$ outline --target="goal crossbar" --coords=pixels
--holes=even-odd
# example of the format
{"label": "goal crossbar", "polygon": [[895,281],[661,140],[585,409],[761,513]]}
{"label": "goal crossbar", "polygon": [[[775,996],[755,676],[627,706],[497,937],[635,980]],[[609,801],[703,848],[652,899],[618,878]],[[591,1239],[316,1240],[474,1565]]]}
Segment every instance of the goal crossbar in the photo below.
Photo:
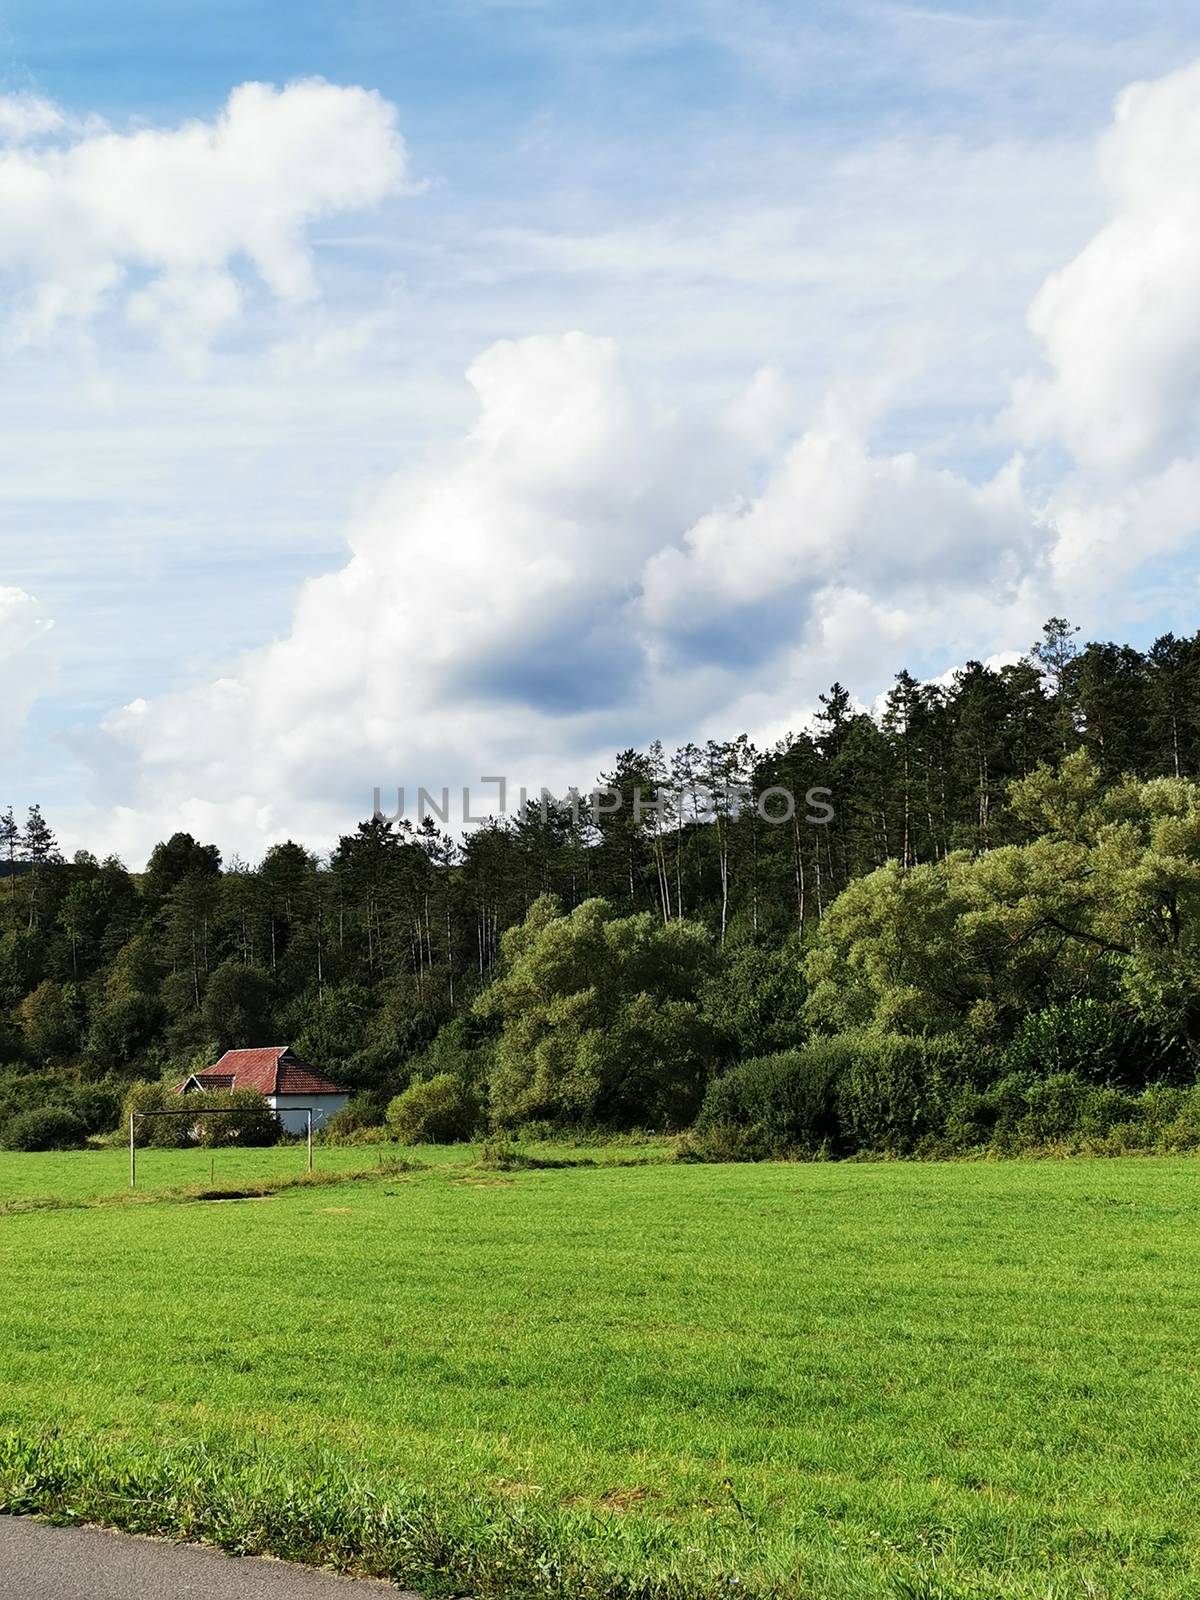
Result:
{"label": "goal crossbar", "polygon": [[[135,1129],[137,1121],[149,1117],[193,1117],[211,1115],[242,1116],[256,1116],[262,1114],[256,1107],[191,1107],[174,1110],[151,1110],[130,1112],[129,1119],[130,1189],[136,1188],[136,1152]],[[312,1120],[314,1108],[310,1106],[290,1106],[283,1108],[268,1108],[282,1124],[282,1111],[306,1113],[306,1171],[311,1174],[313,1170]]]}

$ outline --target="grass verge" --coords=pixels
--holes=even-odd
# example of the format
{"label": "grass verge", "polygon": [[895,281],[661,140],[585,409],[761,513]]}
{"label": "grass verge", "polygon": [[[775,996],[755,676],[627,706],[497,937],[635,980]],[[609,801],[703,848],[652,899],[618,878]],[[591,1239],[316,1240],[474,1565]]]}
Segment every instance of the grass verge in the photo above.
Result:
{"label": "grass verge", "polygon": [[[10,1433],[0,1439],[0,1513],[41,1516],[59,1524],[91,1523],[135,1533],[206,1543],[236,1555],[265,1555],[358,1576],[381,1578],[431,1596],[470,1594],[484,1600],[522,1600],[549,1596],[591,1600],[697,1600],[710,1596],[778,1594],[773,1583],[752,1591],[734,1572],[661,1569],[662,1538],[652,1553],[641,1529],[632,1540],[611,1540],[611,1518],[485,1496],[450,1498],[413,1485],[387,1491],[348,1475],[343,1465],[318,1458],[291,1462],[267,1454],[216,1455],[198,1444],[144,1451],[52,1436],[33,1438]],[[636,1564],[656,1556],[653,1575]]]}

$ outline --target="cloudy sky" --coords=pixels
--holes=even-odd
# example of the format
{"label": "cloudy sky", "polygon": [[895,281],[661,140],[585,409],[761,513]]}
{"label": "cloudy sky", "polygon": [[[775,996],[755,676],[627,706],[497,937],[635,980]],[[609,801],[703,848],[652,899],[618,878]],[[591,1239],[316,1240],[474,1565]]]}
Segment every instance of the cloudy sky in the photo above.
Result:
{"label": "cloudy sky", "polygon": [[457,784],[501,771],[529,784],[589,781],[619,746],[745,731],[765,740],[801,724],[834,677],[869,702],[902,664],[932,676],[966,659],[1026,648],[1050,612],[1066,612],[1091,636],[1134,640],[1200,627],[1200,12],[1180,4],[798,5],[782,0],[347,0],[346,4],[0,0],[0,806],[40,801],[65,842],[141,863],[154,840],[181,826],[251,858],[287,834],[324,848],[369,809],[372,787]]}

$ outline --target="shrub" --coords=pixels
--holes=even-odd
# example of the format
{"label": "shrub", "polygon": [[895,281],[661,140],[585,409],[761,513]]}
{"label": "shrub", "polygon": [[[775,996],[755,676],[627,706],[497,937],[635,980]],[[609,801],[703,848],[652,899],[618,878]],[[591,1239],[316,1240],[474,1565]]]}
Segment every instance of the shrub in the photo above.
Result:
{"label": "shrub", "polygon": [[928,1148],[941,1134],[950,1108],[971,1080],[971,1071],[960,1044],[953,1039],[863,1034],[843,1036],[822,1042],[822,1048],[836,1068],[836,1100],[841,1139],[847,1149],[896,1156],[911,1155]]}
{"label": "shrub", "polygon": [[263,1147],[277,1144],[281,1134],[281,1125],[275,1113],[260,1093],[251,1089],[208,1091],[190,1096],[200,1111],[235,1111],[238,1115],[202,1115],[197,1117],[194,1132],[195,1141],[205,1148],[244,1147]]}
{"label": "shrub", "polygon": [[997,1116],[992,1092],[967,1087],[949,1103],[943,1127],[942,1147],[946,1154],[963,1154],[992,1144],[995,1137]]}
{"label": "shrub", "polygon": [[1200,1148],[1200,1086],[1195,1086],[1183,1093],[1172,1118],[1162,1129],[1159,1147],[1165,1150],[1191,1150]]}
{"label": "shrub", "polygon": [[[1183,1089],[1174,1086],[1152,1085],[1138,1096],[1121,1096],[1125,1111],[1109,1122],[1098,1138],[1085,1118],[1084,1130],[1089,1147],[1110,1154],[1149,1150],[1163,1153],[1194,1150],[1200,1146],[1200,1088]],[[1099,1091],[1110,1095],[1116,1091]]]}
{"label": "shrub", "polygon": [[1088,1087],[1081,1079],[1070,1073],[1057,1073],[1029,1084],[1025,1092],[1025,1111],[1016,1124],[1017,1141],[1025,1147],[1050,1145],[1066,1140],[1078,1132]]}
{"label": "shrub", "polygon": [[684,1162],[705,1163],[753,1162],[777,1158],[787,1152],[756,1127],[743,1127],[718,1120],[683,1136],[676,1150],[676,1160]]}
{"label": "shrub", "polygon": [[1117,1131],[1144,1122],[1144,1110],[1138,1097],[1109,1086],[1090,1086],[1079,1104],[1078,1125],[1080,1135],[1087,1141],[1106,1139]]}
{"label": "shrub", "polygon": [[[814,1039],[804,1048],[742,1063],[714,1081],[707,1092],[688,1151],[691,1159],[738,1159],[737,1149],[749,1151],[751,1160],[768,1153],[803,1155],[867,1152],[899,1156],[932,1150],[941,1134],[948,1113],[973,1078],[961,1046],[952,1040],[854,1033]],[[724,1155],[696,1155],[707,1149],[729,1152]],[[747,1137],[734,1138],[730,1130],[739,1130]]]}
{"label": "shrub", "polygon": [[1140,1088],[1151,1082],[1178,1076],[1189,1071],[1185,1051],[1127,1008],[1087,998],[1076,998],[1046,1007],[1024,1018],[1002,1053],[1002,1071],[1043,1078],[1067,1073],[1080,1079],[1127,1088]]}
{"label": "shrub", "polygon": [[532,905],[524,923],[502,936],[503,974],[474,1001],[475,1016],[498,1030],[488,1090],[495,1124],[510,1128],[538,1118],[563,1126],[588,1123],[622,1129],[637,1127],[680,1128],[695,1118],[715,1055],[714,1036],[697,998],[713,957],[711,938],[701,925],[685,921],[663,922],[646,912],[620,918],[605,900],[589,899],[564,916],[553,897],[543,896]]}
{"label": "shrub", "polygon": [[19,1113],[7,1122],[4,1132],[4,1143],[9,1149],[27,1152],[76,1149],[86,1144],[86,1129],[79,1117],[63,1107],[42,1107]]}
{"label": "shrub", "polygon": [[109,1083],[77,1086],[71,1094],[69,1108],[80,1120],[88,1134],[108,1133],[118,1126],[122,1106],[121,1087]]}
{"label": "shrub", "polygon": [[[697,1119],[696,1132],[714,1149],[754,1148],[753,1160],[768,1152],[810,1154],[837,1143],[838,1131],[835,1091],[836,1061],[828,1050],[809,1048],[747,1060],[711,1082]],[[736,1154],[705,1159],[740,1159]],[[744,1137],[733,1139],[735,1129]]]}
{"label": "shrub", "polygon": [[443,1073],[452,1073],[463,1082],[481,1092],[489,1079],[495,1058],[494,1042],[486,1032],[490,1025],[469,1014],[454,1019],[442,1027],[430,1044],[405,1065],[410,1079],[427,1078]]}
{"label": "shrub", "polygon": [[480,1122],[480,1106],[475,1094],[452,1073],[441,1073],[431,1078],[416,1081],[391,1101],[387,1109],[387,1124],[394,1138],[401,1143],[450,1143],[470,1139]]}
{"label": "shrub", "polygon": [[806,993],[798,938],[794,935],[775,948],[751,942],[732,945],[720,953],[716,968],[703,985],[701,996],[703,1012],[730,1057],[746,1060],[799,1048],[805,1041],[806,1030],[802,1018]]}
{"label": "shrub", "polygon": [[352,1096],[345,1106],[328,1118],[321,1131],[322,1140],[331,1143],[360,1143],[375,1142],[388,1136],[384,1126],[388,1101],[386,1094],[375,1090],[367,1090]]}
{"label": "shrub", "polygon": [[[164,1110],[175,1111],[186,1109],[185,1103],[176,1091],[177,1085],[169,1081],[135,1083],[128,1091],[122,1109],[121,1126],[127,1130],[130,1114]],[[138,1147],[181,1148],[195,1143],[191,1124],[183,1117],[149,1116],[135,1123],[135,1142]]]}
{"label": "shrub", "polygon": [[953,1151],[989,1145],[1004,1155],[1056,1146],[1114,1149],[1139,1149],[1154,1145],[1183,1091],[1153,1090],[1134,1096],[1109,1086],[1099,1085],[1067,1072],[1041,1077],[1013,1072],[986,1090],[966,1093],[954,1104],[946,1124],[946,1146]]}

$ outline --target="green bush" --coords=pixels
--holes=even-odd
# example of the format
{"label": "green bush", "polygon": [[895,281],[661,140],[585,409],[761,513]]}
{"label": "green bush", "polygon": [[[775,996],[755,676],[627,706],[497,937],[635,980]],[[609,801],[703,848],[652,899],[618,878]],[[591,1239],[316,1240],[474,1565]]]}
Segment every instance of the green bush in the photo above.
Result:
{"label": "green bush", "polygon": [[807,1031],[802,1019],[806,992],[798,937],[792,936],[776,947],[752,942],[732,944],[719,953],[715,969],[705,981],[701,993],[702,1010],[727,1056],[744,1061],[802,1047]]}
{"label": "green bush", "polygon": [[19,1113],[8,1121],[4,1130],[4,1144],[8,1149],[29,1152],[76,1149],[86,1144],[86,1129],[79,1117],[63,1107],[41,1107]]}
{"label": "green bush", "polygon": [[1133,1089],[1189,1073],[1190,1065],[1183,1050],[1128,1008],[1087,998],[1076,998],[1044,1008],[1025,1017],[1002,1052],[1002,1074],[1021,1073],[1043,1078],[1066,1074],[1088,1081]]}
{"label": "green bush", "polygon": [[108,1082],[75,1086],[67,1106],[82,1122],[88,1134],[110,1133],[118,1127],[122,1103],[122,1087]]}
{"label": "green bush", "polygon": [[94,1084],[81,1084],[72,1070],[49,1069],[39,1072],[0,1073],[0,1128],[17,1115],[36,1109],[51,1108],[68,1110],[81,1121],[88,1135],[108,1132],[118,1125],[123,1087],[104,1080]]}
{"label": "green bush", "polygon": [[[688,1149],[692,1159],[735,1159],[739,1144],[758,1160],[763,1154],[832,1155],[862,1152],[900,1156],[931,1151],[942,1136],[945,1118],[974,1076],[960,1045],[951,1040],[855,1033],[815,1038],[804,1048],[744,1062],[710,1083]],[[710,1147],[729,1154],[701,1157],[696,1152]],[[740,1130],[745,1137],[736,1140],[730,1130]]]}
{"label": "green bush", "polygon": [[445,1024],[429,1044],[404,1065],[410,1082],[450,1072],[464,1083],[482,1094],[490,1076],[495,1058],[494,1042],[489,1036],[490,1025],[470,1013]]}
{"label": "green bush", "polygon": [[820,1048],[835,1067],[837,1110],[841,1141],[848,1150],[906,1157],[928,1149],[942,1134],[948,1112],[973,1075],[961,1045],[953,1039],[866,1034],[844,1035],[821,1042]]}
{"label": "green bush", "polygon": [[989,1148],[1007,1156],[1051,1147],[1117,1153],[1128,1150],[1172,1148],[1171,1137],[1186,1139],[1186,1131],[1175,1123],[1191,1102],[1189,1091],[1156,1085],[1136,1095],[1068,1073],[1057,1073],[1044,1078],[1013,1072],[983,1091],[966,1091],[953,1105],[946,1122],[944,1147],[947,1153],[962,1153],[973,1148]]}
{"label": "green bush", "polygon": [[717,1121],[684,1135],[676,1148],[676,1159],[681,1162],[704,1163],[754,1162],[779,1158],[791,1152],[774,1142],[758,1127],[744,1127]]}
{"label": "green bush", "polygon": [[[148,1116],[135,1123],[134,1137],[137,1147],[166,1148],[182,1148],[194,1144],[192,1126],[186,1118],[174,1116]],[[127,1133],[131,1112],[178,1111],[186,1108],[174,1082],[135,1083],[128,1091],[122,1108],[121,1127]]]}
{"label": "green bush", "polygon": [[620,1128],[686,1128],[698,1110],[717,1054],[712,1029],[697,1000],[714,955],[706,928],[688,921],[663,922],[648,912],[622,917],[603,899],[586,900],[565,916],[552,896],[541,896],[522,923],[502,936],[503,972],[474,1002],[475,1017],[496,1030],[495,1058],[489,1079],[490,1107],[495,1125],[510,1128],[541,1118],[565,1127],[582,1123]]}
{"label": "green bush", "polygon": [[1195,1086],[1182,1093],[1170,1120],[1162,1127],[1157,1148],[1170,1151],[1182,1151],[1200,1148],[1200,1086]]}
{"label": "green bush", "polygon": [[136,1083],[127,1094],[122,1111],[122,1127],[127,1130],[130,1112],[238,1110],[239,1116],[147,1116],[135,1125],[135,1139],[138,1147],[177,1148],[199,1145],[209,1148],[229,1146],[258,1147],[276,1144],[281,1132],[279,1121],[261,1094],[254,1090],[204,1091],[182,1096],[177,1092],[177,1082]]}
{"label": "green bush", "polygon": [[385,1092],[367,1090],[351,1096],[346,1105],[327,1119],[321,1131],[322,1142],[348,1144],[378,1142],[388,1137],[385,1122],[389,1098]]}
{"label": "green bush", "polygon": [[1057,1073],[1030,1083],[1025,1093],[1025,1111],[1016,1124],[1017,1143],[1026,1148],[1051,1145],[1068,1140],[1079,1132],[1089,1087],[1082,1080],[1071,1073]]}
{"label": "green bush", "polygon": [[204,1112],[229,1111],[237,1115],[202,1115],[197,1117],[194,1132],[195,1141],[204,1148],[245,1147],[265,1147],[278,1143],[282,1130],[278,1117],[259,1092],[251,1089],[197,1092],[186,1098]]}
{"label": "green bush", "polygon": [[387,1109],[387,1125],[396,1141],[406,1144],[433,1143],[451,1143],[470,1139],[480,1123],[480,1107],[476,1095],[452,1073],[441,1073],[431,1078],[416,1081],[392,1100]]}
{"label": "green bush", "polygon": [[[833,1052],[813,1047],[747,1060],[714,1080],[708,1088],[697,1119],[696,1133],[716,1149],[737,1144],[732,1131],[740,1131],[742,1145],[761,1154],[769,1152],[810,1155],[838,1144],[835,1083],[838,1064]],[[709,1159],[739,1159],[733,1154]]]}

